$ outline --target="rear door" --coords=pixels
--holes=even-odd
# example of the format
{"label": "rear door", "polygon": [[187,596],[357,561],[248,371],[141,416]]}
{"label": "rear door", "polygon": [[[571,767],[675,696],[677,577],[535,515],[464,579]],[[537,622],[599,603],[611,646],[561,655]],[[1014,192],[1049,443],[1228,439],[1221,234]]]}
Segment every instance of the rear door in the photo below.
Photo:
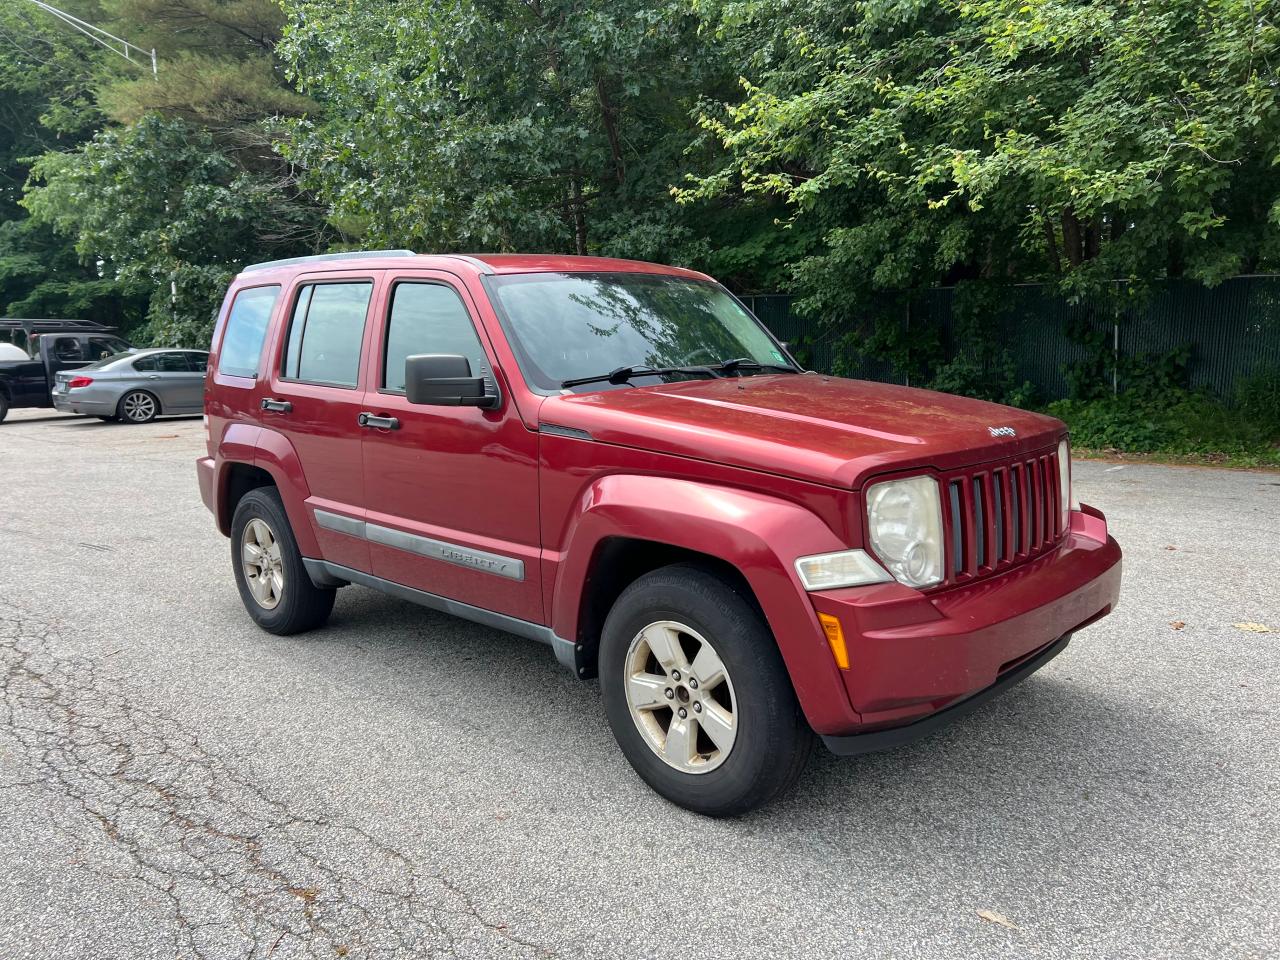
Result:
{"label": "rear door", "polygon": [[169,414],[198,412],[202,404],[203,372],[193,370],[187,360],[185,352],[173,351],[154,354],[149,358],[154,360],[154,372],[147,374],[148,382],[146,387],[154,392],[160,399],[163,412]]}
{"label": "rear door", "polygon": [[404,390],[406,357],[417,354],[461,354],[469,359],[473,375],[485,375],[493,389],[502,385],[471,298],[456,277],[442,272],[390,272],[376,315],[376,336],[367,365],[368,388],[362,409],[375,418],[395,418],[396,428],[365,427],[363,442],[367,528],[375,576],[526,621],[543,622],[537,492],[538,436],[525,427],[505,387],[501,406],[494,409],[409,404]]}
{"label": "rear door", "polygon": [[189,398],[193,412],[201,412],[203,408],[206,378],[209,354],[201,351],[184,351],[183,356],[188,366],[190,390]]}
{"label": "rear door", "polygon": [[368,311],[379,277],[378,272],[302,275],[289,287],[284,331],[270,365],[262,412],[262,426],[286,436],[299,460],[310,495],[307,503],[313,512],[316,534],[325,560],[367,573],[370,568],[369,550],[361,525],[365,512],[365,489],[361,445],[364,432],[358,422],[365,387],[363,358]]}

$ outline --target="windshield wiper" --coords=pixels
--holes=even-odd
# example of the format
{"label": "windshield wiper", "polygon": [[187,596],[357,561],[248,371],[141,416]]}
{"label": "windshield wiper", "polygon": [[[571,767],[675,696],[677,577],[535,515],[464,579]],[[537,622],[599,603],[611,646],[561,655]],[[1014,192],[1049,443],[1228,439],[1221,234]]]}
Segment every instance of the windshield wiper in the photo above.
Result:
{"label": "windshield wiper", "polygon": [[679,373],[714,377],[716,374],[707,366],[667,367],[658,368],[645,365],[619,367],[608,373],[564,380],[560,383],[562,389],[594,383],[606,382],[617,385],[624,384],[637,376],[659,376]]}
{"label": "windshield wiper", "polygon": [[761,371],[766,370],[797,373],[796,368],[789,365],[773,364],[762,364],[748,357],[725,360],[709,368],[721,374],[726,374],[738,371]]}

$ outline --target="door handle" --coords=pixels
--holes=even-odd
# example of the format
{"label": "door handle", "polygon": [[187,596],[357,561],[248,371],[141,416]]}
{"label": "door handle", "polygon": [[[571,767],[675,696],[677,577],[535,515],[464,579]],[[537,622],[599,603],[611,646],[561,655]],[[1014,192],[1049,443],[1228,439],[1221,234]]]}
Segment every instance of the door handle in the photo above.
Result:
{"label": "door handle", "polygon": [[281,401],[270,398],[263,398],[261,402],[261,408],[265,410],[286,413],[292,411],[292,404],[287,401]]}
{"label": "door handle", "polygon": [[358,416],[358,423],[361,427],[394,430],[400,428],[400,422],[396,417],[375,415],[367,412],[361,412]]}
{"label": "door handle", "polygon": [[148,376],[147,380],[159,380],[160,376],[157,374],[153,374]]}

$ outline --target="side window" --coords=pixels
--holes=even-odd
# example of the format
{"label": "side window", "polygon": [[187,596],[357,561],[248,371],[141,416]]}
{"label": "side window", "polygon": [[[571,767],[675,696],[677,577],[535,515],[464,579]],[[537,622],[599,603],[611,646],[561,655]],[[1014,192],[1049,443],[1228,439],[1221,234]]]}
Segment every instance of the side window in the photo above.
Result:
{"label": "side window", "polygon": [[487,359],[464,303],[452,288],[438,283],[400,282],[394,286],[386,331],[381,387],[387,391],[403,392],[405,388],[405,362],[407,357],[420,354],[455,354],[468,357],[473,376],[491,376]]}
{"label": "side window", "polygon": [[283,367],[284,378],[337,386],[354,387],[358,381],[360,358],[368,305],[373,285],[367,281],[307,285],[300,291],[291,319]]}
{"label": "side window", "polygon": [[154,372],[158,370],[156,355],[147,355],[133,361],[132,366],[135,371],[142,372]]}
{"label": "side window", "polygon": [[237,294],[228,318],[219,356],[218,372],[235,376],[252,377],[256,375],[268,323],[280,291],[279,285],[243,289]]}
{"label": "side window", "polygon": [[54,340],[52,354],[57,360],[71,362],[85,360],[84,353],[80,340],[73,337],[58,337]]}
{"label": "side window", "polygon": [[173,352],[175,353],[164,353],[155,355],[156,366],[159,372],[182,373],[191,372],[183,353]]}
{"label": "side window", "polygon": [[208,354],[200,352],[184,352],[190,371],[203,373],[207,370]]}
{"label": "side window", "polygon": [[123,341],[115,338],[90,338],[88,342],[89,348],[89,359],[100,360],[126,351],[129,347]]}

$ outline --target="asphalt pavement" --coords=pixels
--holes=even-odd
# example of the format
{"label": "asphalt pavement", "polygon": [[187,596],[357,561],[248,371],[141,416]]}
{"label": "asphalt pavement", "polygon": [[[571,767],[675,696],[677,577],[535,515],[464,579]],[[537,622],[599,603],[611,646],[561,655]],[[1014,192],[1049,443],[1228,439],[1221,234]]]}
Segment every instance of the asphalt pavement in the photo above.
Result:
{"label": "asphalt pavement", "polygon": [[612,743],[595,682],[581,683],[558,666],[548,649],[353,586],[341,591],[328,628],[291,639],[265,635],[244,614],[231,576],[229,549],[199,499],[193,463],[205,443],[199,419],[126,426],[18,410],[0,431],[0,958],[558,957],[641,958],[1266,958],[1280,953],[1280,473],[1077,463],[1076,491],[1105,512],[1126,553],[1122,604],[1039,673],[936,737],[889,753],[842,760],[818,751],[796,789],[776,804],[739,820],[709,821],[666,804],[637,779]]}

